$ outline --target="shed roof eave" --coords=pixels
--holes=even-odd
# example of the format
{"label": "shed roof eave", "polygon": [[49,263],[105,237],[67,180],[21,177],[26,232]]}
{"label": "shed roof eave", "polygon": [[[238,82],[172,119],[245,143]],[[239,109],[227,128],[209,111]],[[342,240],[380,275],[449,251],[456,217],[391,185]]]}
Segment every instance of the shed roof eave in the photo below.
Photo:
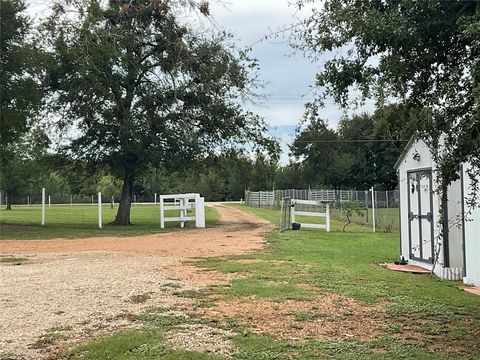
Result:
{"label": "shed roof eave", "polygon": [[398,170],[408,151],[416,140],[417,140],[417,136],[416,135],[412,135],[410,139],[402,152],[400,156],[394,165],[394,169],[397,170]]}

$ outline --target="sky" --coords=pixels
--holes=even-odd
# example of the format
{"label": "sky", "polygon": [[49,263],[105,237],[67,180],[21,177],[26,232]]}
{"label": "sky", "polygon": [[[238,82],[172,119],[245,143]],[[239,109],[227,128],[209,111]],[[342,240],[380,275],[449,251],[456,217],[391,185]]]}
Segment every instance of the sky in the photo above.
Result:
{"label": "sky", "polygon": [[[282,152],[281,163],[288,163],[288,144],[293,141],[296,127],[304,112],[304,103],[312,99],[312,88],[316,72],[320,69],[320,65],[312,62],[301,54],[295,53],[289,43],[288,38],[275,38],[259,41],[266,35],[297,22],[311,13],[311,8],[306,8],[299,12],[294,6],[289,4],[293,0],[230,0],[227,4],[211,3],[211,13],[219,28],[231,32],[239,47],[249,47],[253,44],[251,55],[259,60],[260,66],[259,78],[266,85],[260,92],[268,97],[259,105],[247,104],[248,108],[263,117],[271,128],[270,132],[281,141]],[[325,107],[320,114],[333,128],[337,127],[339,119],[344,115],[343,111],[331,101],[327,99]],[[353,112],[373,112],[373,103],[369,103],[361,109],[348,111],[349,115]]]}

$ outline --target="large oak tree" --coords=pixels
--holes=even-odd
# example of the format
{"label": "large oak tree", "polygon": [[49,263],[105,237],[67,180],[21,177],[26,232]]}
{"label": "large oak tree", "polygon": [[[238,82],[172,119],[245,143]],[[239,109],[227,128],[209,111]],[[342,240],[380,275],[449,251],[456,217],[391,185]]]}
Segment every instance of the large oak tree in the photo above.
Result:
{"label": "large oak tree", "polygon": [[167,169],[176,169],[187,166],[194,158],[228,145],[247,142],[272,148],[274,143],[263,137],[265,128],[261,119],[241,108],[238,99],[249,96],[254,80],[251,75],[258,65],[243,53],[236,51],[227,34],[195,29],[189,23],[185,11],[193,10],[199,16],[209,16],[209,9],[206,2],[163,0],[113,0],[106,2],[94,0],[80,0],[71,2],[55,2],[52,15],[44,24],[45,49],[51,49],[52,57],[49,84],[51,90],[50,105],[58,129],[71,137],[64,149],[69,156],[107,165],[118,176],[123,179],[123,187],[115,224],[129,224],[134,182],[149,166],[160,165]]}

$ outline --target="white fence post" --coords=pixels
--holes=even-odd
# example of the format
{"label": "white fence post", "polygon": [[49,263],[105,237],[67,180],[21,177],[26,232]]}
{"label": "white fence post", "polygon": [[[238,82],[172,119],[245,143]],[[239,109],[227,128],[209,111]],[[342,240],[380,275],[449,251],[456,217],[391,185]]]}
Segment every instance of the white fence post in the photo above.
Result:
{"label": "white fence post", "polygon": [[51,197],[52,196],[48,195],[48,207],[51,207]]}
{"label": "white fence post", "polygon": [[164,199],[162,195],[160,195],[160,225],[162,229],[165,228],[164,213],[164,202],[163,204]]}
{"label": "white fence post", "polygon": [[[181,198],[179,201],[180,207],[182,207],[182,209],[180,211],[180,217],[183,218],[186,216],[186,209],[183,208],[186,206],[185,198]],[[180,227],[183,228],[185,227],[185,222],[183,221],[180,222]]]}
{"label": "white fence post", "polygon": [[326,205],[326,231],[329,232],[330,232],[330,207],[328,203]]}
{"label": "white fence post", "polygon": [[196,195],[195,204],[196,224],[197,229],[198,228],[205,228],[205,221],[204,202],[204,197],[200,197],[199,193]]}
{"label": "white fence post", "polygon": [[374,234],[376,232],[375,215],[375,194],[373,185],[371,189],[372,193],[372,216],[373,230]]}
{"label": "white fence post", "polygon": [[157,202],[157,193],[155,193],[154,198],[154,203],[156,206]]}
{"label": "white fence post", "polygon": [[101,230],[102,228],[102,199],[101,192],[98,192],[98,226]]}
{"label": "white fence post", "polygon": [[41,225],[44,226],[45,224],[45,188],[42,188],[42,208],[41,221]]}

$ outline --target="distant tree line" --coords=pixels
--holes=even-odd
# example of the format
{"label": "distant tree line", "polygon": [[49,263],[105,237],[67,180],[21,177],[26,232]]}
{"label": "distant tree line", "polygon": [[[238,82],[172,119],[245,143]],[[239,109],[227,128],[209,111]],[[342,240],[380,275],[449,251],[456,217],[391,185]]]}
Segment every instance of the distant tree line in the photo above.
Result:
{"label": "distant tree line", "polygon": [[373,115],[365,114],[344,117],[339,123],[338,129],[331,128],[326,120],[322,119],[314,108],[306,112],[303,124],[299,126],[296,137],[290,148],[293,156],[297,159],[297,163],[291,165],[297,167],[297,173],[301,174],[303,187],[313,185],[324,185],[336,189],[367,189],[376,184],[387,190],[394,189],[398,181],[394,166],[403,149],[413,133],[412,125],[415,121],[417,112],[400,105],[389,105],[377,109]]}
{"label": "distant tree line", "polygon": [[[342,189],[367,189],[373,185],[388,190],[395,188],[398,179],[393,167],[412,131],[408,125],[415,119],[414,114],[397,105],[392,105],[376,111],[373,115],[365,114],[342,118],[337,129],[331,128],[326,121],[313,114],[311,119],[305,119],[304,125],[299,127],[294,141],[290,146],[292,160],[287,164],[279,164],[278,153],[273,156],[258,152],[253,153],[232,149],[209,155],[191,162],[188,169],[179,168],[175,170],[151,166],[134,181],[133,192],[139,199],[154,200],[154,194],[200,192],[208,201],[235,200],[243,199],[245,189],[254,190],[323,188]],[[91,197],[101,190],[106,200],[114,196],[117,202],[121,196],[122,181],[104,165],[79,159],[75,160],[58,153],[49,153],[50,141],[41,127],[34,127],[17,141],[15,156],[9,160],[10,171],[8,177],[2,177],[1,190],[8,190],[12,200],[39,194],[42,187],[46,187],[50,194],[68,199],[71,194]]]}

